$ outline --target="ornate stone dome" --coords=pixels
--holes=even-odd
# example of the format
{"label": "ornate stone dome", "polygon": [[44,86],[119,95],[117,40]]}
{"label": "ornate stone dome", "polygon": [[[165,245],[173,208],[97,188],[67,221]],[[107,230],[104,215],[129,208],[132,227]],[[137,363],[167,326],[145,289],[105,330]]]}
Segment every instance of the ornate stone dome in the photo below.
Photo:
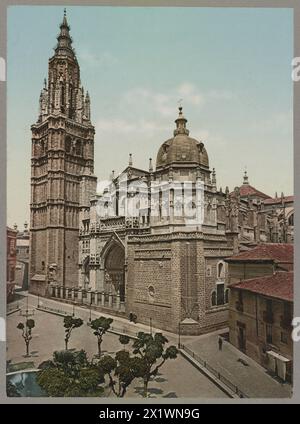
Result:
{"label": "ornate stone dome", "polygon": [[179,117],[175,120],[176,128],[174,131],[174,137],[164,142],[158,151],[156,163],[156,170],[170,165],[191,164],[199,165],[209,168],[209,162],[207,153],[203,143],[196,140],[196,139],[189,137],[189,131],[186,127],[187,120],[182,113],[182,107],[179,107]]}

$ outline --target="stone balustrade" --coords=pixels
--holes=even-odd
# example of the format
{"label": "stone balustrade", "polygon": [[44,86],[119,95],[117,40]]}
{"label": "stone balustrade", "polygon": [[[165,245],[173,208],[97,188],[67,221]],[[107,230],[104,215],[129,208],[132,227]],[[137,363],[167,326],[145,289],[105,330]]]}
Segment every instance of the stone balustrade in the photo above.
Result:
{"label": "stone balustrade", "polygon": [[95,307],[101,307],[111,309],[115,311],[125,312],[125,302],[121,302],[119,294],[115,294],[102,292],[94,290],[78,287],[73,288],[53,285],[50,290],[50,296],[53,298],[64,300],[63,299],[79,304]]}

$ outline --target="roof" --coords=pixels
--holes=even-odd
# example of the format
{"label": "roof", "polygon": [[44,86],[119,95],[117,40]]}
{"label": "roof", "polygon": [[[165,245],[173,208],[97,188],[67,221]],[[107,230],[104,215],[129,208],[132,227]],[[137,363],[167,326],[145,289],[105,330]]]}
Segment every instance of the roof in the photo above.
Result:
{"label": "roof", "polygon": [[249,184],[244,184],[239,187],[239,192],[241,197],[252,196],[256,196],[261,197],[267,199],[271,197],[268,195],[258,190],[254,187]]}
{"label": "roof", "polygon": [[294,272],[289,272],[281,271],[268,276],[261,277],[245,280],[230,286],[231,288],[236,289],[244,290],[248,291],[262,295],[288,301],[293,301],[293,286]]}
{"label": "roof", "polygon": [[259,244],[254,248],[240,253],[236,255],[230,257],[225,260],[229,262],[238,261],[273,261],[279,263],[287,263],[292,264],[294,260],[294,248],[293,244],[285,243],[268,243],[264,244]]}
{"label": "roof", "polygon": [[265,204],[279,204],[283,202],[281,201],[285,202],[283,203],[294,202],[294,197],[292,194],[291,196],[287,196],[280,198],[282,197],[274,198],[269,198],[265,200],[264,201]]}

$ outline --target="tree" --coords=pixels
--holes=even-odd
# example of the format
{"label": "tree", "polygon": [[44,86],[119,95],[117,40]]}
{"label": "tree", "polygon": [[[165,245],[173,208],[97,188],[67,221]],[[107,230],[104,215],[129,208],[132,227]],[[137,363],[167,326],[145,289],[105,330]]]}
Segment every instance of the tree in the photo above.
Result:
{"label": "tree", "polygon": [[37,381],[41,388],[46,392],[48,396],[62,397],[99,396],[103,395],[103,388],[101,385],[104,381],[104,376],[102,370],[96,365],[88,360],[86,352],[83,350],[74,352],[66,351],[56,351],[53,355],[53,359],[41,363],[39,367],[40,370],[37,374]]}
{"label": "tree", "polygon": [[102,316],[93,320],[92,320],[90,325],[93,330],[94,330],[93,334],[96,335],[97,339],[98,347],[98,356],[100,359],[101,355],[101,346],[103,339],[104,334],[109,330],[110,326],[113,321],[113,319]]}
{"label": "tree", "polygon": [[141,360],[138,366],[137,376],[142,378],[144,382],[144,397],[147,397],[148,391],[148,385],[151,378],[157,375],[158,371],[168,359],[176,359],[178,354],[178,349],[173,345],[166,347],[164,346],[169,340],[160,333],[156,333],[154,336],[143,332],[139,332],[136,339],[133,344],[133,354],[138,356]]}
{"label": "tree", "polygon": [[25,324],[21,322],[17,325],[17,328],[21,330],[22,330],[22,336],[24,339],[26,347],[26,356],[29,356],[29,348],[30,342],[32,338],[32,330],[35,326],[35,321],[32,319],[26,319]]}
{"label": "tree", "polygon": [[67,316],[64,318],[65,336],[65,349],[68,350],[68,343],[71,336],[72,331],[76,328],[78,328],[82,326],[83,324],[83,322],[81,318],[75,318],[71,316]]}
{"label": "tree", "polygon": [[8,397],[20,397],[20,394],[17,388],[11,381],[7,380],[6,388],[6,392]]}
{"label": "tree", "polygon": [[131,356],[128,351],[120,350],[122,351],[117,352],[114,358],[108,355],[103,356],[99,361],[98,365],[104,375],[108,375],[109,381],[109,386],[114,394],[118,397],[124,397],[126,393],[127,389],[134,379],[140,376],[143,365],[143,361],[139,357],[135,356]]}
{"label": "tree", "polygon": [[124,351],[125,349],[125,345],[129,344],[130,340],[129,336],[125,335],[120,335],[119,338],[120,343],[123,345],[124,345]]}

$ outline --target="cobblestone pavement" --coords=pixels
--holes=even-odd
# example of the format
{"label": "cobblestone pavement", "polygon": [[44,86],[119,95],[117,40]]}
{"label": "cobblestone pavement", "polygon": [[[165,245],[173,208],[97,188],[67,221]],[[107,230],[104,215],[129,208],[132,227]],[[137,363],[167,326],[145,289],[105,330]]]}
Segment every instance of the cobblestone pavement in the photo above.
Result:
{"label": "cobblestone pavement", "polygon": [[[64,349],[64,336],[63,317],[43,311],[36,310],[37,300],[36,296],[29,296],[29,311],[34,310],[33,318],[36,324],[33,333],[33,338],[30,345],[30,357],[25,359],[25,345],[21,335],[21,331],[16,328],[17,324],[24,319],[17,311],[7,317],[7,357],[12,363],[27,362],[34,362],[36,367],[43,361],[49,359],[52,355],[52,351]],[[160,373],[149,385],[150,398],[166,397],[171,398],[181,397],[204,398],[223,398],[227,397],[216,385],[195,369],[192,365],[179,355],[176,360],[167,362],[162,368]],[[96,338],[87,324],[90,311],[80,308],[75,309],[76,314],[85,320],[84,325],[72,333],[69,345],[69,349],[85,349],[90,357],[97,353]],[[122,348],[116,335],[109,333],[104,336],[103,351],[111,354]],[[143,383],[137,379],[130,388],[126,397],[141,397]],[[42,304],[72,313],[72,306],[53,301],[42,299]],[[134,324],[126,323],[126,320],[119,320],[112,323],[119,329],[128,326],[134,332],[143,328],[133,326]],[[26,308],[26,302],[23,298],[19,303],[22,308]],[[100,313],[92,313],[92,319],[96,317]],[[145,330],[150,330],[145,325]]]}
{"label": "cobblestone pavement", "polygon": [[[224,341],[223,346],[221,351],[219,351],[218,342],[219,334],[224,332],[224,330],[196,337],[192,340],[187,340],[183,343],[195,353],[199,355],[204,360],[215,369],[226,377],[249,397],[258,398],[285,398],[291,396],[291,386],[288,384],[282,384],[267,373],[266,369],[244,354],[233,346],[228,342]],[[242,359],[249,365],[247,366],[242,364],[238,359]]]}

